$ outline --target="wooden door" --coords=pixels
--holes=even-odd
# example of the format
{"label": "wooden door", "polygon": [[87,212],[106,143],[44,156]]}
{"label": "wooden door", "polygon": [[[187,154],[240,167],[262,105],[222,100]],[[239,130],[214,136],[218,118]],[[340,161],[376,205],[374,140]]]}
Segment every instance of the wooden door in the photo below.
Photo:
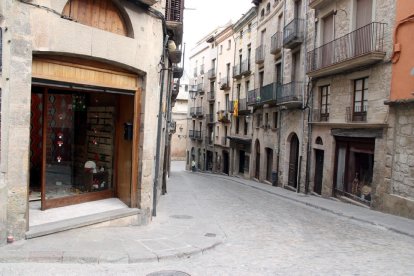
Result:
{"label": "wooden door", "polygon": [[260,156],[261,158],[260,153],[260,145],[258,141],[256,141],[256,159],[255,174],[255,178],[259,180],[260,178]]}
{"label": "wooden door", "polygon": [[372,0],[357,0],[356,19],[356,30],[354,39],[355,41],[355,56],[361,55],[370,51],[371,49],[371,38],[373,34],[371,26],[369,25],[372,21]]}
{"label": "wooden door", "polygon": [[134,101],[132,96],[120,95],[119,98],[119,104],[116,130],[117,140],[117,144],[116,148],[117,152],[116,169],[116,193],[119,199],[129,206],[131,206],[131,189],[132,167],[132,158],[133,140],[125,136],[126,128],[129,124],[133,125],[134,121]]}
{"label": "wooden door", "polygon": [[321,194],[322,188],[323,173],[324,155],[324,151],[322,150],[315,150],[315,168],[314,187],[314,192],[318,194]]}
{"label": "wooden door", "polygon": [[273,150],[269,148],[267,148],[267,163],[266,174],[266,178],[270,183],[272,180],[272,176],[273,158]]}
{"label": "wooden door", "polygon": [[299,153],[299,142],[298,138],[296,134],[295,133],[291,139],[290,146],[289,172],[288,177],[288,185],[297,188],[298,167]]}

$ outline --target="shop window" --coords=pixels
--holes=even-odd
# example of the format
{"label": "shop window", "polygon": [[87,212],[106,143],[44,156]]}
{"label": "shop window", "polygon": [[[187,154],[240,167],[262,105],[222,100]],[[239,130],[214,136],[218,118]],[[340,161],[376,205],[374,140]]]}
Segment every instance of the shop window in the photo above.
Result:
{"label": "shop window", "polygon": [[[32,91],[32,117],[31,126],[32,130],[31,135],[31,151],[32,155],[30,159],[31,173],[31,188],[42,179],[45,184],[45,204],[42,208],[58,207],[67,204],[68,200],[63,198],[73,197],[92,192],[96,193],[103,192],[102,197],[107,196],[108,192],[114,189],[114,182],[119,181],[114,178],[115,156],[117,152],[119,161],[131,162],[131,156],[117,151],[117,147],[132,146],[133,127],[132,122],[124,118],[133,118],[133,97],[128,95],[120,95],[105,93],[85,93],[74,91],[51,89],[47,90],[39,87],[34,87]],[[46,153],[43,161],[42,154],[42,129],[46,136]],[[118,173],[129,177],[123,170],[132,170],[127,168],[118,168]],[[44,176],[38,173],[43,163],[46,169]],[[118,104],[123,106],[122,110],[117,109]]]}

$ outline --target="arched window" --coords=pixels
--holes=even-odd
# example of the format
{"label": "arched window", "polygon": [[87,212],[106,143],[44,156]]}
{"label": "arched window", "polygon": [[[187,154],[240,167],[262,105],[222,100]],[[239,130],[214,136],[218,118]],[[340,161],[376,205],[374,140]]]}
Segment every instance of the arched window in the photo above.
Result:
{"label": "arched window", "polygon": [[123,16],[121,12],[115,4],[110,0],[93,1],[81,0],[69,0],[66,4],[63,10],[62,14],[68,17],[81,24],[86,25],[103,30],[124,36],[128,36],[128,30],[127,25]]}
{"label": "arched window", "polygon": [[265,12],[263,8],[261,11],[261,18],[262,20],[264,16],[264,12]]}
{"label": "arched window", "polygon": [[266,10],[266,14],[269,14],[270,12],[270,3],[267,3]]}
{"label": "arched window", "polygon": [[315,141],[315,144],[322,145],[323,145],[323,142],[321,137],[319,136],[318,136]]}

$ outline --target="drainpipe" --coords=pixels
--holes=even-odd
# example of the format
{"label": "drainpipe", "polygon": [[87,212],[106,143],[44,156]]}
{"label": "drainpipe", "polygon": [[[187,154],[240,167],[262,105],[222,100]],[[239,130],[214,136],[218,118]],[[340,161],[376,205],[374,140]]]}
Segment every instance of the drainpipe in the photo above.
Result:
{"label": "drainpipe", "polygon": [[[310,102],[310,104],[308,114],[308,140],[307,155],[306,170],[305,191],[306,194],[309,193],[310,179],[310,171],[312,162],[311,158],[312,148],[312,136],[313,126],[311,123],[311,119],[313,115],[313,92],[314,80],[311,78],[309,78],[308,83],[308,92],[310,100],[309,102],[308,100],[308,106]],[[319,22],[315,21],[314,26],[314,38],[313,44],[315,49],[316,47],[316,43],[318,32],[318,23]],[[315,11],[315,13],[315,18],[317,15]],[[334,18],[334,23],[335,21],[335,16]],[[310,88],[309,86],[310,83]]]}
{"label": "drainpipe", "polygon": [[[279,182],[279,178],[280,160],[281,159],[280,154],[281,140],[282,120],[283,110],[284,110],[281,106],[279,109],[278,127],[279,125],[278,132],[278,143],[277,162],[277,171],[278,177],[277,182]],[[284,32],[284,28],[286,24],[286,0],[284,0],[283,15],[283,21],[282,40],[282,44],[283,42]],[[283,47],[282,49],[282,58],[281,62],[282,64],[281,68],[282,72],[281,71],[282,81],[282,88],[283,90],[284,71],[284,67],[285,51]],[[282,182],[282,187],[284,186]]]}
{"label": "drainpipe", "polygon": [[166,52],[165,50],[168,42],[169,36],[165,34],[162,51],[161,62],[162,67],[160,73],[160,78],[161,82],[160,89],[159,108],[157,126],[157,139],[155,167],[155,172],[153,190],[153,208],[152,215],[156,217],[157,195],[157,189],[159,184],[158,177],[159,179],[160,156],[161,139],[162,117],[162,108],[164,91],[165,71],[166,70],[165,66],[165,62]]}

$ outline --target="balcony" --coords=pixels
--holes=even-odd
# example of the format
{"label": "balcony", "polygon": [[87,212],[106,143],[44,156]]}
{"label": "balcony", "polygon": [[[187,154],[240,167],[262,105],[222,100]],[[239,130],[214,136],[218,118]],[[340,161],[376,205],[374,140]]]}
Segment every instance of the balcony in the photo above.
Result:
{"label": "balcony", "polygon": [[283,47],[285,48],[292,49],[296,47],[301,44],[304,40],[304,21],[303,19],[295,18],[289,23],[284,27],[283,38]]}
{"label": "balcony", "polygon": [[191,92],[192,91],[197,92],[197,85],[189,85],[189,91]]}
{"label": "balcony", "polygon": [[230,113],[227,111],[222,110],[218,112],[217,113],[218,117],[217,121],[223,123],[230,123]]}
{"label": "balcony", "polygon": [[260,46],[256,48],[256,53],[255,60],[256,64],[262,64],[264,62],[265,56],[265,50],[264,52],[265,46],[263,45]]}
{"label": "balcony", "polygon": [[241,64],[236,64],[238,65],[233,66],[233,78],[238,79],[240,79],[242,77],[241,70]]}
{"label": "balcony", "polygon": [[220,84],[220,89],[223,90],[229,90],[230,88],[229,77],[225,77],[221,79]]}
{"label": "balcony", "polygon": [[209,124],[214,124],[215,122],[214,118],[214,114],[206,114],[206,123]]}
{"label": "balcony", "polygon": [[192,117],[196,117],[196,107],[191,107],[190,110],[190,116]]}
{"label": "balcony", "polygon": [[200,65],[200,74],[203,75],[204,73],[204,64]]}
{"label": "balcony", "polygon": [[258,89],[254,89],[256,90],[252,90],[248,91],[247,105],[250,106],[255,106],[260,104],[260,90]]}
{"label": "balcony", "polygon": [[183,68],[178,66],[177,64],[173,64],[172,69],[173,74],[173,78],[180,79],[183,75]]}
{"label": "balcony", "polygon": [[214,69],[210,69],[208,72],[208,78],[211,79],[215,79],[216,77],[216,70]]}
{"label": "balcony", "polygon": [[364,105],[362,106],[347,107],[346,110],[346,122],[366,122],[367,120],[367,112],[368,106],[366,105]]}
{"label": "balcony", "polygon": [[239,99],[239,115],[243,115],[250,114],[250,110],[247,103],[247,98],[241,98],[243,99]]}
{"label": "balcony", "polygon": [[193,130],[189,130],[189,137],[193,140],[197,140],[201,141],[202,139],[202,135],[201,131]]}
{"label": "balcony", "polygon": [[261,104],[277,104],[278,102],[278,97],[279,99],[282,95],[282,84],[278,83],[275,82],[262,87],[260,91],[260,94]]}
{"label": "balcony", "polygon": [[203,117],[204,116],[203,112],[203,108],[201,107],[195,107],[195,116],[199,117]]}
{"label": "balcony", "polygon": [[285,106],[287,108],[298,108],[302,106],[302,101],[303,97],[302,96],[304,82],[292,82],[290,83],[284,84],[277,97],[277,104]]}
{"label": "balcony", "polygon": [[308,54],[307,66],[308,70],[307,74],[311,77],[321,77],[338,73],[358,68],[362,66],[372,65],[383,60],[386,54],[384,47],[384,41],[385,23],[371,23],[322,46],[311,51]]}
{"label": "balcony", "polygon": [[170,50],[169,53],[169,58],[172,63],[180,63],[182,58],[182,54],[181,45],[174,50]]}
{"label": "balcony", "polygon": [[166,0],[165,18],[166,22],[167,28],[170,32],[168,32],[172,35],[169,37],[175,41],[176,45],[180,45],[182,43],[183,29],[183,16],[184,4],[184,0]]}
{"label": "balcony", "polygon": [[241,69],[241,73],[243,76],[247,76],[251,74],[250,61],[250,59],[246,59],[242,62]]}
{"label": "balcony", "polygon": [[320,9],[324,7],[328,4],[331,3],[331,0],[310,0],[309,3],[309,7],[313,9]]}
{"label": "balcony", "polygon": [[329,120],[329,113],[322,113],[320,109],[313,109],[312,112],[312,122],[328,122]]}
{"label": "balcony", "polygon": [[271,54],[276,55],[280,54],[283,47],[282,43],[283,41],[283,33],[281,32],[276,32],[271,38],[271,47],[270,52]]}
{"label": "balcony", "polygon": [[210,101],[215,101],[215,92],[214,90],[209,92],[208,92],[207,96],[207,100]]}
{"label": "balcony", "polygon": [[203,83],[199,83],[198,85],[197,83],[197,91],[200,95],[204,94],[205,90],[204,85]]}

